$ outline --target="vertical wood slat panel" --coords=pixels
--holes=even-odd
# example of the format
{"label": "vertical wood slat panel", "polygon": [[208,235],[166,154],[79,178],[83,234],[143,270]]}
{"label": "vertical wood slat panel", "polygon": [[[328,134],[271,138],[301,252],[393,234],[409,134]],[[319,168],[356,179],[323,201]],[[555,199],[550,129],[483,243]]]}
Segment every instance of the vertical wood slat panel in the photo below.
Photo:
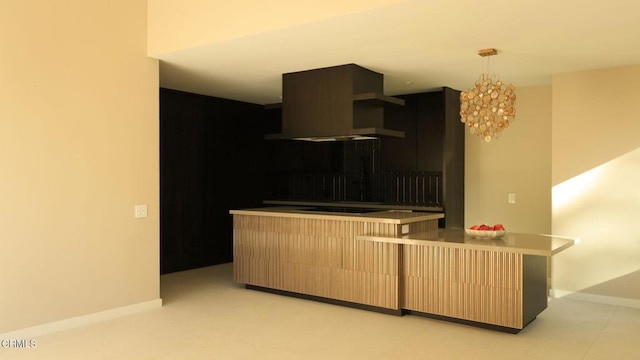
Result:
{"label": "vertical wood slat panel", "polygon": [[404,257],[409,260],[403,264],[403,274],[404,290],[402,308],[428,313],[514,328],[523,328],[522,254],[422,245],[403,245]]}
{"label": "vertical wood slat panel", "polygon": [[289,218],[242,215],[234,215],[234,281],[241,283],[306,294],[392,309],[399,309],[398,299],[399,283],[399,245],[379,242],[359,241],[354,240],[356,234],[369,233],[382,236],[395,237],[398,232],[398,225],[392,224],[300,218]]}
{"label": "vertical wood slat panel", "polygon": [[438,225],[437,221],[422,221],[420,222],[416,222],[408,224],[409,226],[409,234],[423,233],[423,234],[427,233],[431,233],[436,234],[438,230]]}

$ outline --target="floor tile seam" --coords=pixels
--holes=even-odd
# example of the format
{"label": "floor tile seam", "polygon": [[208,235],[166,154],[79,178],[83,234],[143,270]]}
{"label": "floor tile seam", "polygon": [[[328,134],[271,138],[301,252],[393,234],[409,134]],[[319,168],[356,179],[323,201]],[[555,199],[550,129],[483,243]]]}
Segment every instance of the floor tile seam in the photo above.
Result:
{"label": "floor tile seam", "polygon": [[620,310],[620,306],[614,306],[615,309],[600,329],[596,337],[595,338],[586,350],[584,354],[583,359],[588,359],[593,349],[603,336],[603,335],[606,330],[610,325],[612,321]]}

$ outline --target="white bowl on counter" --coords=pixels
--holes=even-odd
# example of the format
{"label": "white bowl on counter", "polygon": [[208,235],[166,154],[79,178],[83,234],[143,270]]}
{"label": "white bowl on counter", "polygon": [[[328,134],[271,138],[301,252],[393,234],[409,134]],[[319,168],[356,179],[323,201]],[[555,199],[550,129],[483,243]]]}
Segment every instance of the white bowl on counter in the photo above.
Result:
{"label": "white bowl on counter", "polygon": [[498,239],[506,235],[506,230],[483,230],[465,229],[467,235],[478,238]]}

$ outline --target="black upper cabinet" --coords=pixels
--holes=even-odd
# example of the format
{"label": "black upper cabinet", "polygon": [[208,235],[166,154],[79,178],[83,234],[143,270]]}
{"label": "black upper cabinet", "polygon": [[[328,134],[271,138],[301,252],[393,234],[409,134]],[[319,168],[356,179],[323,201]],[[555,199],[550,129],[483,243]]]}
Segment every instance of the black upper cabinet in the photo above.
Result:
{"label": "black upper cabinet", "polygon": [[[404,131],[405,139],[389,138],[382,138],[382,142],[384,157],[384,168],[388,171],[442,171],[446,147],[445,143],[446,109],[451,106],[446,103],[445,92],[456,91],[446,88],[440,91],[398,96],[397,97],[405,100],[405,107],[391,107],[385,108],[385,121],[389,126]],[[462,128],[461,124],[455,124]]]}
{"label": "black upper cabinet", "polygon": [[405,134],[404,138],[385,137],[381,137],[382,157],[383,169],[386,171],[415,171],[417,168],[416,148],[417,142],[416,120],[418,116],[418,95],[403,95],[395,97],[405,100],[405,106],[386,106],[384,110],[385,125],[389,128],[401,131]]}
{"label": "black upper cabinet", "polygon": [[417,170],[430,171],[443,171],[444,141],[445,133],[444,92],[434,92],[432,93],[424,93],[417,96],[417,104],[416,131],[418,140],[416,150],[417,162],[416,160]]}

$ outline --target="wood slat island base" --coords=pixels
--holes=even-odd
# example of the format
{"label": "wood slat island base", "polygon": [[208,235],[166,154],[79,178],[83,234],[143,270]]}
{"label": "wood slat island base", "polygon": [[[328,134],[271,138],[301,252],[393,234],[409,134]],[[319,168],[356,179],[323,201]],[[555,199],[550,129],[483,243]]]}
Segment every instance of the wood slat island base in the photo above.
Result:
{"label": "wood slat island base", "polygon": [[233,210],[234,220],[234,280],[248,288],[398,315],[413,314],[516,333],[522,329],[547,307],[547,261],[550,256],[573,245],[573,239],[524,234],[509,234],[503,239],[490,240],[469,238],[462,230],[437,229],[437,220],[442,214],[402,212],[379,212],[356,215],[307,214],[290,208],[267,208],[268,209]]}
{"label": "wood slat island base", "polygon": [[404,295],[403,309],[408,313],[490,328],[496,330],[517,333],[537,317],[547,306],[546,279],[547,257],[495,251],[454,249],[438,246],[403,245],[405,254],[403,271]]}
{"label": "wood slat island base", "polygon": [[356,304],[386,312],[400,312],[399,295],[400,257],[400,245],[384,242],[356,240],[355,235],[369,233],[384,237],[395,237],[412,232],[417,233],[437,230],[437,219],[442,218],[442,214],[402,212],[378,212],[361,215],[321,215],[300,213],[278,207],[280,212],[268,211],[263,209],[231,211],[234,216],[234,278],[236,282],[256,287],[315,297],[319,300]]}

